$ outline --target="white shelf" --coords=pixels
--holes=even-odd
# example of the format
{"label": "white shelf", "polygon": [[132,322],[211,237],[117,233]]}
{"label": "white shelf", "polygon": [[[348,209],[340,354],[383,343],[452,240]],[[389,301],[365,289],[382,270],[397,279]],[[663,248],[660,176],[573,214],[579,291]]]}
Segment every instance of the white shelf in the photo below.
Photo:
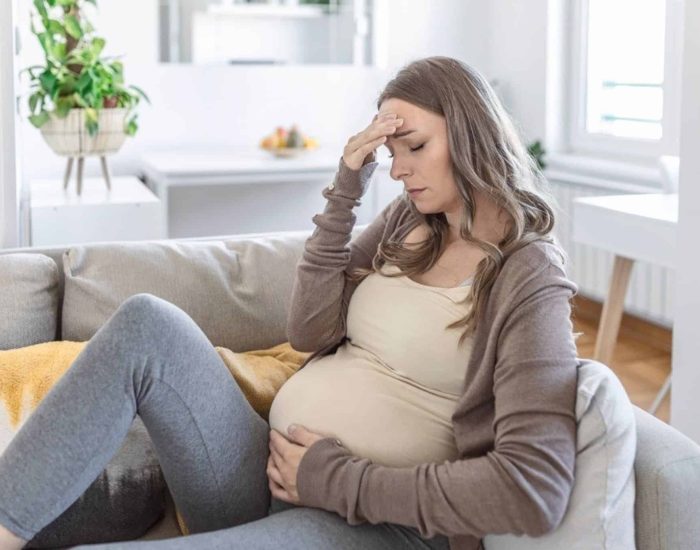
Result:
{"label": "white shelf", "polygon": [[321,17],[325,14],[323,6],[309,5],[277,5],[255,4],[241,4],[225,5],[215,4],[208,7],[207,13],[219,15],[225,15],[255,17],[303,18],[316,18]]}

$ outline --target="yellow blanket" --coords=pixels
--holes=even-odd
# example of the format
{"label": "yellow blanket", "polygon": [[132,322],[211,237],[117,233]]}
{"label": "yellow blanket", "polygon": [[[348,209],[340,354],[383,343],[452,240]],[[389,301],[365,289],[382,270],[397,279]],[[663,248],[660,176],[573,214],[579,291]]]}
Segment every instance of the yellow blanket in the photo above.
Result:
{"label": "yellow blanket", "polygon": [[[67,370],[85,346],[87,342],[54,341],[12,350],[0,351],[0,397],[5,406],[9,423],[6,427],[15,433],[56,382]],[[310,353],[297,352],[286,342],[268,349],[237,353],[222,347],[215,348],[256,412],[267,421],[272,400],[285,381],[295,373]],[[177,520],[183,534],[189,533],[178,511]],[[0,440],[0,451],[5,447]]]}

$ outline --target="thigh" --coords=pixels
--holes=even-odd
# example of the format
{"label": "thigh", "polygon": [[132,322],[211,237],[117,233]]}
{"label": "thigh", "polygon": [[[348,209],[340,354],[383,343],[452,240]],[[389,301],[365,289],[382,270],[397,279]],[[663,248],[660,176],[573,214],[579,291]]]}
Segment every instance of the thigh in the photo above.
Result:
{"label": "thigh", "polygon": [[278,550],[282,547],[286,550],[400,550],[449,550],[448,539],[442,535],[428,539],[422,538],[416,529],[389,523],[372,524],[368,523],[352,526],[337,514],[315,508],[303,507],[293,507],[252,522],[227,529],[172,539],[80,546],[85,549],[126,550],[135,549],[156,550]]}

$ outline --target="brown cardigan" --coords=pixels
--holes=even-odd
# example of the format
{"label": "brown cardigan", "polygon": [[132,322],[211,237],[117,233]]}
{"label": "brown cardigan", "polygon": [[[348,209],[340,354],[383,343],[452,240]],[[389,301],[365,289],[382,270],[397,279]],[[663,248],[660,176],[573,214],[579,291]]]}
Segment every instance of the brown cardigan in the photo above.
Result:
{"label": "brown cardigan", "polygon": [[[439,534],[449,537],[451,550],[476,549],[486,534],[542,535],[554,529],[563,517],[573,484],[576,435],[575,405],[578,363],[570,316],[570,301],[578,289],[567,277],[559,247],[540,240],[522,247],[506,260],[492,288],[483,318],[479,320],[465,377],[464,391],[451,418],[460,459],[400,468],[382,466],[352,454],[331,436],[312,444],[298,466],[297,487],[301,504],[335,512],[352,524],[389,522],[417,528],[426,539]],[[369,267],[381,240],[403,238],[416,224],[403,196],[396,197],[352,243],[350,237],[356,218],[352,208],[357,206],[378,163],[372,161],[358,170],[350,170],[341,159],[334,182],[321,192],[327,200],[324,212],[313,217],[316,228],[307,241],[297,270],[287,327],[289,341],[295,350],[313,352],[303,365],[315,357],[334,352],[345,339],[348,304],[357,285],[346,279],[346,272],[357,266]]]}

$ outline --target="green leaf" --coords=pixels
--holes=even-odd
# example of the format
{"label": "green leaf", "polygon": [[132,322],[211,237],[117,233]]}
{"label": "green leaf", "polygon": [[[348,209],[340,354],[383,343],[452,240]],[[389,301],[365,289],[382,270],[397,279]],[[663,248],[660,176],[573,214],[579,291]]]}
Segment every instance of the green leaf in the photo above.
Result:
{"label": "green leaf", "polygon": [[79,22],[75,16],[71,15],[66,15],[65,20],[65,26],[67,33],[71,36],[76,39],[80,39],[83,35],[83,31]]}
{"label": "green leaf", "polygon": [[90,120],[86,121],[86,127],[88,130],[89,135],[92,136],[96,135],[99,127],[97,122],[95,121]]}
{"label": "green leaf", "polygon": [[59,6],[64,7],[73,7],[77,5],[77,0],[55,0]]}
{"label": "green leaf", "polygon": [[98,58],[102,52],[105,46],[106,41],[102,38],[94,38],[90,47],[92,54],[94,58]]}
{"label": "green leaf", "polygon": [[39,14],[43,19],[48,18],[48,12],[44,3],[44,0],[34,0],[33,2],[34,6]]}
{"label": "green leaf", "polygon": [[97,6],[97,1],[95,0],[85,0],[89,3],[94,4],[92,5]]}
{"label": "green leaf", "polygon": [[50,95],[52,94],[56,88],[57,83],[57,79],[55,75],[48,70],[46,70],[40,75],[39,79],[42,87],[44,91]]}
{"label": "green leaf", "polygon": [[98,119],[98,114],[96,109],[92,108],[86,108],[85,110],[85,114],[87,118],[87,120],[97,123]]}
{"label": "green leaf", "polygon": [[56,34],[65,35],[66,30],[62,24],[57,20],[53,19],[49,19],[46,24],[46,28],[49,33]]}
{"label": "green leaf", "polygon": [[71,97],[59,97],[56,103],[56,115],[60,118],[65,118],[73,107],[74,105],[73,101]]}
{"label": "green leaf", "polygon": [[76,84],[78,91],[82,93],[86,91],[87,89],[91,87],[92,83],[92,79],[91,75],[89,71],[83,71],[80,76]]}
{"label": "green leaf", "polygon": [[131,85],[128,87],[136,91],[144,100],[150,104],[151,104],[150,100],[146,93],[140,88],[139,87],[134,85]]}
{"label": "green leaf", "polygon": [[89,106],[88,104],[80,94],[76,93],[74,93],[72,97],[73,97],[75,104],[82,108],[86,108]]}
{"label": "green leaf", "polygon": [[49,56],[53,46],[54,42],[53,38],[51,34],[47,32],[38,33],[37,36],[44,52],[47,57]]}
{"label": "green leaf", "polygon": [[54,57],[61,62],[65,60],[66,54],[66,43],[56,43],[53,47],[52,52]]}
{"label": "green leaf", "polygon": [[134,115],[128,119],[125,125],[125,133],[130,136],[134,136],[138,129],[137,119],[137,115]]}
{"label": "green leaf", "polygon": [[49,113],[45,111],[42,111],[38,114],[29,116],[28,119],[32,125],[39,129],[42,126],[48,121],[50,117]]}
{"label": "green leaf", "polygon": [[34,92],[29,98],[29,104],[30,112],[34,113],[35,112],[40,100],[44,93],[40,92]]}

